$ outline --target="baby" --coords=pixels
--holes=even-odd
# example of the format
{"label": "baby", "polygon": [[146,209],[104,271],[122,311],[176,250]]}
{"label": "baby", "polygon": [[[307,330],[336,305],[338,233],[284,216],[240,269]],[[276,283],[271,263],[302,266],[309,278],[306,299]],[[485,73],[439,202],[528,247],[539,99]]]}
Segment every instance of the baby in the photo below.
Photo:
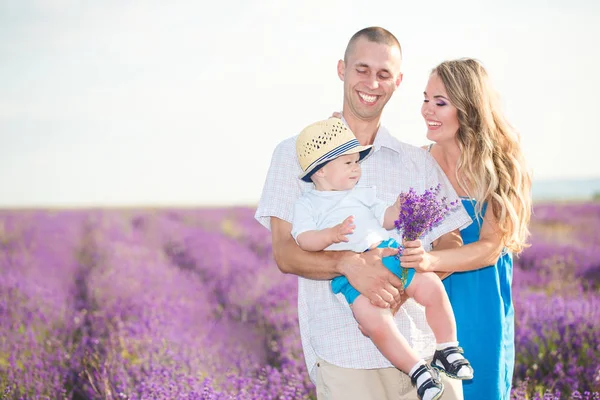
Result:
{"label": "baby", "polygon": [[[306,182],[313,182],[314,188],[306,192],[297,200],[294,210],[292,234],[299,246],[306,251],[337,250],[348,250],[362,252],[379,247],[389,247],[398,248],[398,244],[389,234],[400,211],[399,199],[390,206],[377,198],[375,188],[356,186],[361,176],[361,162],[373,152],[373,146],[361,146],[353,134],[339,118],[331,118],[310,125],[301,132],[296,141],[297,156],[303,171],[299,178]],[[370,338],[384,356],[396,367],[409,375],[420,399],[429,400],[437,399],[443,394],[443,386],[438,376],[412,348],[400,333],[394,321],[392,311],[372,305],[368,299],[351,286],[345,276],[332,279],[332,289],[334,293],[341,293],[350,305],[354,316],[365,334]],[[383,265],[403,280],[405,293],[425,307],[427,321],[436,337],[437,347],[431,365],[457,379],[473,379],[473,370],[458,345],[454,315],[442,282],[435,273],[415,273],[414,269],[404,270],[395,256],[382,258]]]}

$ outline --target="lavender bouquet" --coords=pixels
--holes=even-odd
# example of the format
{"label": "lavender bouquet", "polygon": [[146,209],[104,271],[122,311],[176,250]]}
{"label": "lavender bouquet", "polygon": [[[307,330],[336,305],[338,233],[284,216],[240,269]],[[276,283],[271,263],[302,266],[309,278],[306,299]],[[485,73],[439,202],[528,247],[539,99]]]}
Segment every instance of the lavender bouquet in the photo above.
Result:
{"label": "lavender bouquet", "polygon": [[[400,212],[398,218],[395,222],[395,227],[399,234],[403,240],[413,241],[423,236],[440,223],[449,213],[453,209],[459,204],[459,200],[448,202],[447,197],[437,198],[441,188],[439,184],[435,187],[424,191],[421,195],[417,194],[413,188],[409,189],[408,193],[401,193],[399,197]],[[403,246],[400,244],[397,257],[402,256]],[[407,270],[403,269],[403,278],[406,280]]]}

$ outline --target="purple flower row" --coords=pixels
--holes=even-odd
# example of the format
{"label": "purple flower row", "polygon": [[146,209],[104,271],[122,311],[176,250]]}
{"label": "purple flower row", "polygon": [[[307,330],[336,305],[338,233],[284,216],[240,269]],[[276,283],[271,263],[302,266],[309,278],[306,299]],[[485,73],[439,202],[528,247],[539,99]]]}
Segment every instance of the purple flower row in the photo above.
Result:
{"label": "purple flower row", "polygon": [[[15,399],[125,398],[240,399],[309,399],[315,397],[313,385],[308,381],[299,338],[296,308],[296,277],[281,274],[272,260],[269,233],[252,218],[254,210],[246,208],[198,210],[146,210],[59,212],[0,212],[0,391]],[[515,291],[517,361],[513,399],[564,398],[598,399],[600,377],[599,306],[597,270],[600,208],[595,204],[549,205],[537,206],[532,225],[533,245],[518,259],[514,277]]]}
{"label": "purple flower row", "polygon": [[72,396],[82,356],[78,333],[82,329],[85,310],[80,308],[80,294],[76,279],[82,273],[78,259],[79,241],[85,215],[67,212],[23,212],[16,213],[0,213],[0,392],[8,398],[64,399]]}

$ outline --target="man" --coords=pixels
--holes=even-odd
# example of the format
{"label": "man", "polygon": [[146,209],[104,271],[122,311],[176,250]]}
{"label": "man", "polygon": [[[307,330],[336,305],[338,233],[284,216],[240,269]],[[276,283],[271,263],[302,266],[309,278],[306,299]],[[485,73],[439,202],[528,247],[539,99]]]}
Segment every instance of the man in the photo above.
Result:
{"label": "man", "polygon": [[[317,398],[326,400],[343,399],[377,400],[386,399],[416,399],[417,395],[408,376],[391,366],[369,339],[362,335],[343,296],[333,294],[329,280],[343,274],[358,291],[380,307],[397,307],[401,300],[401,281],[381,264],[381,257],[395,254],[393,249],[377,249],[362,253],[325,251],[319,252],[303,252],[291,236],[291,225],[294,203],[301,193],[311,188],[313,184],[302,182],[298,177],[302,171],[296,156],[294,136],[279,144],[275,150],[255,218],[271,231],[274,257],[281,271],[299,276],[298,307],[302,346],[311,379],[317,384]],[[402,81],[400,44],[391,33],[381,27],[370,27],[357,32],[349,41],[343,60],[338,61],[337,74],[344,83],[343,118],[362,146],[373,144],[375,151],[362,164],[363,174],[359,184],[376,186],[381,199],[392,204],[400,192],[407,192],[412,186],[418,193],[442,183],[442,194],[450,198],[457,197],[442,171],[425,150],[396,141],[380,123],[383,108]],[[435,349],[435,338],[426,323],[423,308],[410,299],[399,309],[394,320],[412,347],[425,358],[431,358]],[[472,222],[461,207],[425,237],[424,247],[440,249],[459,246],[461,242],[457,229]],[[446,388],[443,399],[463,399],[461,382],[442,378]]]}

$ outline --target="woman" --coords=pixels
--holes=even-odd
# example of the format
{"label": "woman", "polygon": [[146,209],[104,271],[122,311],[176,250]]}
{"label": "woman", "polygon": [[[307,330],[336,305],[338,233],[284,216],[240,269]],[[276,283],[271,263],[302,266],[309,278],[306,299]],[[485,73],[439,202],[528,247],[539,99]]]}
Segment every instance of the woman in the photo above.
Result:
{"label": "woman", "polygon": [[424,95],[422,114],[427,125],[427,138],[434,143],[426,148],[444,171],[474,222],[460,232],[465,246],[457,249],[434,251],[427,253],[407,249],[401,260],[402,265],[422,271],[453,272],[444,282],[456,317],[459,341],[468,354],[475,373],[473,380],[463,382],[464,400],[497,399],[509,399],[514,365],[514,311],[511,296],[512,268],[512,253],[519,253],[527,246],[528,226],[531,213],[531,177],[522,153],[518,135],[507,122],[491,87],[486,70],[474,59],[460,59],[441,63],[432,71]]}

